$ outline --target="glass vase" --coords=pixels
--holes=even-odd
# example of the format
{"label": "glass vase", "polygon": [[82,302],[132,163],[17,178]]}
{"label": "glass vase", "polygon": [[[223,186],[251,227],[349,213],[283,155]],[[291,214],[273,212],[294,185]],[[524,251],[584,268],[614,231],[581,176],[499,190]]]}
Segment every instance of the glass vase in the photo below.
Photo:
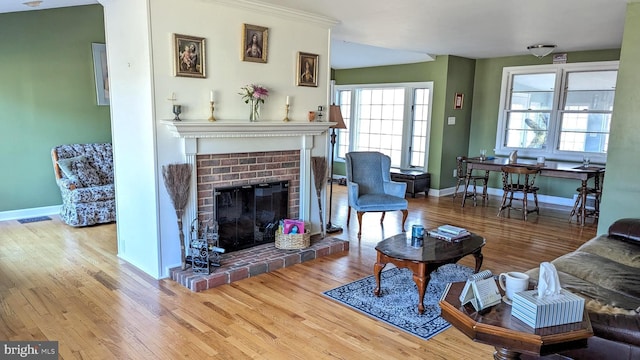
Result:
{"label": "glass vase", "polygon": [[259,113],[259,109],[260,103],[257,101],[252,99],[250,102],[250,122],[254,122],[257,121],[260,115]]}

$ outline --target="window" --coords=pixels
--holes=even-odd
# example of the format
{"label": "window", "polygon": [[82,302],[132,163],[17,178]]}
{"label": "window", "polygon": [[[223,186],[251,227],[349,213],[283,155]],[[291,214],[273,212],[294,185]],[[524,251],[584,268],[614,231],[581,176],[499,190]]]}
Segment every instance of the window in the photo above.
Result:
{"label": "window", "polygon": [[431,109],[432,83],[414,83],[410,84],[393,84],[362,86],[336,86],[336,97],[348,129],[339,131],[336,147],[338,158],[343,158],[348,151],[378,151],[390,156],[392,167],[409,168],[426,168],[429,129]]}
{"label": "window", "polygon": [[504,68],[503,81],[496,147],[496,154],[505,155],[516,148],[522,156],[536,157],[542,155],[553,159],[579,161],[586,153],[596,161],[605,162],[609,138],[609,133],[617,75],[618,61],[586,64],[560,64],[537,66]]}

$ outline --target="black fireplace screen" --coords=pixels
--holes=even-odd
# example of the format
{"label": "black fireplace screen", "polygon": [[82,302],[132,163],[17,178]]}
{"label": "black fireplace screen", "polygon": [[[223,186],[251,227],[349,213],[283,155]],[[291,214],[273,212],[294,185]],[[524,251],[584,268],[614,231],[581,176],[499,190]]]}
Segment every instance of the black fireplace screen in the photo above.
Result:
{"label": "black fireplace screen", "polygon": [[261,244],[275,241],[275,233],[278,227],[279,220],[287,218],[289,205],[289,184],[287,180],[278,182],[220,188],[214,190],[214,203],[219,229],[220,246],[228,252],[244,249]]}

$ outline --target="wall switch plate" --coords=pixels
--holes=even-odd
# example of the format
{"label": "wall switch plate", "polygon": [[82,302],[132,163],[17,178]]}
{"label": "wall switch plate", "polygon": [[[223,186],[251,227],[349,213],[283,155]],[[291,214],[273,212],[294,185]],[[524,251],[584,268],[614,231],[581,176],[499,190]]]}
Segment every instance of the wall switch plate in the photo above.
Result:
{"label": "wall switch plate", "polygon": [[456,118],[454,117],[448,117],[448,125],[455,125],[455,122]]}

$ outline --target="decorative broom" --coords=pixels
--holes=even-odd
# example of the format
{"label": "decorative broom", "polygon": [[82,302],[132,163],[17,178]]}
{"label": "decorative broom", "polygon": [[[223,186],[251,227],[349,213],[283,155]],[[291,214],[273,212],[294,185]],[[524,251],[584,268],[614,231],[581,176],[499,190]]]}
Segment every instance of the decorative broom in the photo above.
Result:
{"label": "decorative broom", "polygon": [[181,269],[186,270],[186,253],[185,248],[182,218],[188,201],[189,195],[190,181],[192,170],[191,165],[185,163],[183,164],[171,164],[163,166],[162,170],[165,186],[169,194],[176,213],[179,233],[181,256]]}
{"label": "decorative broom", "polygon": [[318,202],[319,210],[319,214],[322,231],[322,236],[325,237],[325,231],[326,227],[323,221],[322,212],[321,197],[321,193],[323,188],[326,183],[327,171],[327,160],[323,157],[312,157],[312,168],[314,176],[314,179]]}

